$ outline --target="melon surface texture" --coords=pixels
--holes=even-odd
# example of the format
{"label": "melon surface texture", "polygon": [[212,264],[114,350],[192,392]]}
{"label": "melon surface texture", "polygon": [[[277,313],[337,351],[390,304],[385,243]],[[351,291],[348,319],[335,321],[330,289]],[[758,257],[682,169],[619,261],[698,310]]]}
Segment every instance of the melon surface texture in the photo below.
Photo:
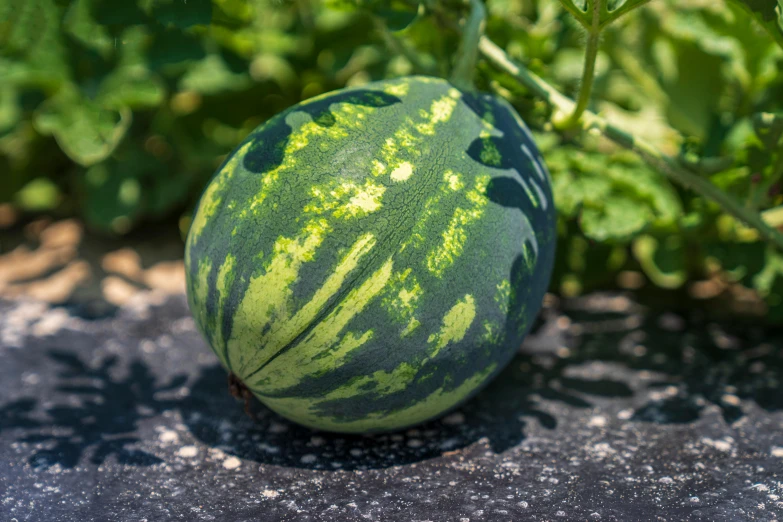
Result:
{"label": "melon surface texture", "polygon": [[292,107],[261,125],[230,154],[202,195],[187,239],[186,262],[189,303],[199,328],[227,370],[233,373],[261,402],[284,417],[313,428],[342,432],[375,432],[399,429],[439,416],[473,395],[510,361],[537,314],[552,271],[555,240],[555,213],[549,177],[527,128],[510,105],[490,95],[461,92],[443,79],[409,76],[323,94]]}

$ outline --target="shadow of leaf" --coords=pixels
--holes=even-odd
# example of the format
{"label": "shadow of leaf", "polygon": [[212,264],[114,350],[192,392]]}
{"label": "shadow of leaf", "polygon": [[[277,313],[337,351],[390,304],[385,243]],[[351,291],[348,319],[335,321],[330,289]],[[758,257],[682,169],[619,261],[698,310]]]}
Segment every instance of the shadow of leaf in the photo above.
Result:
{"label": "shadow of leaf", "polygon": [[36,400],[31,398],[23,398],[9,403],[0,408],[0,433],[5,430],[9,430],[19,428],[34,428],[39,426],[40,422],[29,416],[36,407]]}
{"label": "shadow of leaf", "polygon": [[[14,426],[27,429],[29,433],[18,440],[39,446],[28,460],[33,467],[46,468],[57,465],[67,468],[75,467],[87,452],[91,463],[99,465],[113,455],[119,463],[141,466],[148,466],[162,462],[157,456],[131,447],[141,440],[135,435],[140,421],[157,415],[176,406],[177,401],[155,398],[156,393],[174,390],[186,382],[186,376],[175,376],[163,385],[157,385],[155,377],[146,365],[138,361],[131,363],[127,376],[118,379],[111,374],[118,368],[118,356],[107,357],[96,366],[88,366],[76,354],[63,350],[52,350],[47,355],[52,361],[61,366],[58,377],[66,382],[57,386],[57,390],[71,399],[68,405],[54,405],[44,409],[47,420],[35,421],[26,416],[35,409],[36,403],[32,398],[17,401],[0,409],[0,417],[10,422],[0,423],[0,427]],[[72,380],[78,380],[79,384],[68,384]]]}

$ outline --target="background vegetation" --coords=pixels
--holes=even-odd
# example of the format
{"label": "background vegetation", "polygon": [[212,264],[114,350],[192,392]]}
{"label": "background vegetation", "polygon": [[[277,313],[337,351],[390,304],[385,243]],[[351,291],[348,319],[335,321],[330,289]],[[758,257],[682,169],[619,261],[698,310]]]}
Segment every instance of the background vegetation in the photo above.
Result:
{"label": "background vegetation", "polygon": [[[177,220],[184,235],[198,194],[227,153],[261,122],[298,101],[333,89],[406,74],[449,75],[460,38],[454,27],[467,13],[467,6],[432,0],[419,7],[400,1],[235,0],[0,0],[0,202],[10,202],[22,212],[80,216],[93,231],[120,235],[162,220]],[[783,0],[654,0],[602,29],[589,108],[632,135],[646,140],[689,172],[715,185],[776,227],[783,221]],[[477,65],[477,87],[508,98],[532,128],[552,174],[559,219],[560,245],[553,289],[567,295],[616,284],[632,288],[647,281],[657,288],[732,292],[776,320],[783,319],[783,256],[751,229],[723,211],[721,206],[672,181],[632,152],[619,147],[593,131],[555,129],[553,108],[532,90],[482,59]],[[486,34],[513,59],[571,98],[579,93],[587,37],[573,10],[588,11],[588,0],[488,0]],[[609,1],[610,9],[622,8],[622,1]],[[711,290],[697,284],[710,279]]]}

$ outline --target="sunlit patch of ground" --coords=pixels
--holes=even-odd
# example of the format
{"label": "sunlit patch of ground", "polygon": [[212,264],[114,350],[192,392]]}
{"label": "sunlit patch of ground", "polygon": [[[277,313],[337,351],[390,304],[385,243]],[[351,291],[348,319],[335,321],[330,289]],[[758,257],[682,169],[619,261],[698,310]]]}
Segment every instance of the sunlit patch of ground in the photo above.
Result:
{"label": "sunlit patch of ground", "polygon": [[[177,237],[169,234],[153,234],[151,239],[98,238],[87,234],[83,225],[74,218],[56,221],[46,218],[37,219],[20,228],[16,226],[17,218],[11,207],[0,205],[0,299],[29,299],[54,304],[61,304],[74,300],[103,300],[115,306],[123,306],[140,293],[155,292],[166,294],[180,294],[185,292],[184,266],[181,257],[181,246]],[[126,242],[135,246],[122,246]]]}

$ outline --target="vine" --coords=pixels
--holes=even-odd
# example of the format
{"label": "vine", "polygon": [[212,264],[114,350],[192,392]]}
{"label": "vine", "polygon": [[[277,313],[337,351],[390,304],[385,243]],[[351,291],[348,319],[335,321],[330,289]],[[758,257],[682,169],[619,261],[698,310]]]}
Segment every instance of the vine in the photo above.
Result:
{"label": "vine", "polygon": [[[757,231],[761,237],[783,251],[783,235],[775,227],[781,224],[780,211],[760,213],[743,205],[734,197],[718,188],[707,179],[683,166],[681,160],[666,154],[659,150],[651,143],[620,128],[588,109],[601,30],[625,14],[649,2],[651,0],[628,0],[619,8],[609,12],[606,0],[587,0],[587,10],[583,11],[570,0],[559,0],[562,5],[588,32],[585,62],[580,90],[577,101],[571,99],[521,64],[513,62],[506,52],[485,35],[476,36],[475,29],[481,30],[483,23],[483,7],[480,8],[482,18],[480,23],[475,20],[482,0],[471,0],[471,13],[466,24],[458,61],[459,73],[452,76],[462,83],[469,76],[463,69],[471,63],[471,47],[475,44],[479,52],[496,68],[508,74],[522,85],[554,107],[554,114],[568,114],[567,119],[552,121],[561,131],[579,125],[584,131],[595,130],[618,145],[636,153],[649,165],[675,182],[718,204],[724,211]],[[436,13],[440,21],[456,29],[455,24],[441,6],[430,4],[429,8]]]}

